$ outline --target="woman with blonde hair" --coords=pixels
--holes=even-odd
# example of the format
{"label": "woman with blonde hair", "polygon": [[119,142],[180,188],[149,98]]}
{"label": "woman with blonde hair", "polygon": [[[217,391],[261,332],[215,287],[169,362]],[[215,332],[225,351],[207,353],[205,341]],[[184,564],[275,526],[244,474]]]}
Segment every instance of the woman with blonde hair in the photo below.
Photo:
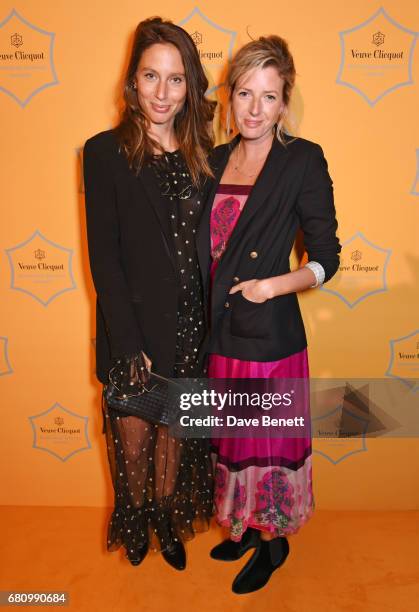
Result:
{"label": "woman with blonde hair", "polygon": [[[207,291],[211,290],[209,378],[227,378],[308,380],[307,342],[296,293],[318,287],[331,278],[338,269],[340,246],[336,233],[337,226],[331,181],[321,147],[303,138],[292,138],[282,129],[295,79],[294,62],[286,42],[273,34],[248,43],[237,53],[230,66],[228,76],[230,108],[238,134],[230,143],[216,148],[212,160],[215,178],[206,213],[200,225],[198,247],[203,269],[210,269],[206,283]],[[248,593],[264,587],[274,571],[282,565],[289,552],[287,536],[295,533],[311,517],[314,507],[312,488],[311,435],[309,426],[302,437],[279,438],[272,432],[264,437],[219,438],[212,441],[217,460],[215,491],[216,515],[218,522],[229,530],[229,538],[214,548],[210,555],[215,559],[230,561],[238,559],[251,547],[256,550],[235,579],[232,586],[234,593]],[[303,233],[309,263],[291,272],[289,257],[299,227]],[[299,407],[309,415],[308,396],[304,406]]]}
{"label": "woman with blonde hair", "polygon": [[88,242],[91,271],[97,295],[96,316],[96,374],[103,387],[103,412],[109,462],[115,494],[115,505],[108,526],[107,550],[113,551],[124,545],[128,559],[134,565],[141,563],[150,547],[160,550],[165,560],[179,571],[185,568],[186,560],[183,542],[193,537],[196,530],[207,529],[212,511],[212,473],[208,448],[203,441],[174,439],[162,420],[125,414],[111,408],[106,395],[110,379],[123,398],[139,396],[144,390],[148,369],[163,377],[201,376],[202,368],[198,356],[205,330],[202,284],[195,243],[195,234],[202,209],[201,187],[211,172],[207,159],[213,144],[211,126],[214,103],[204,98],[208,85],[193,39],[181,28],[158,17],[142,21],[137,28],[124,84],[124,112],[119,125],[114,129],[99,133],[87,141],[84,150],[84,167]]}

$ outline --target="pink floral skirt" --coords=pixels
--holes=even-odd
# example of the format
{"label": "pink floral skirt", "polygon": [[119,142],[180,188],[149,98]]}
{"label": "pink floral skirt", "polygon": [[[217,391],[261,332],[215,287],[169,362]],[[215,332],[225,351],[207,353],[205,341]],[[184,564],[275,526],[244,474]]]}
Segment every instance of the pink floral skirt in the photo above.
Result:
{"label": "pink floral skirt", "polygon": [[[293,534],[310,518],[314,510],[314,501],[312,487],[311,437],[297,438],[270,438],[221,438],[212,440],[212,450],[216,454],[215,499],[216,520],[219,524],[228,528],[232,540],[239,541],[248,526],[279,536]],[[309,378],[307,349],[275,362],[258,362],[244,361],[212,354],[209,359],[209,378]],[[308,394],[306,413],[309,419]]]}

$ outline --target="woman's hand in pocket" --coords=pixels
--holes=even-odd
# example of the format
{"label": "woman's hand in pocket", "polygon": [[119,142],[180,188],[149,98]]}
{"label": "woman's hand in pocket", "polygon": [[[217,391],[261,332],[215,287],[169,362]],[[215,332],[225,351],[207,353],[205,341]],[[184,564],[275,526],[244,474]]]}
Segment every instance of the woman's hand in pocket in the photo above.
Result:
{"label": "woman's hand in pocket", "polygon": [[244,298],[251,302],[258,303],[263,303],[272,297],[269,279],[254,279],[241,282],[232,287],[229,293],[233,294],[241,291]]}

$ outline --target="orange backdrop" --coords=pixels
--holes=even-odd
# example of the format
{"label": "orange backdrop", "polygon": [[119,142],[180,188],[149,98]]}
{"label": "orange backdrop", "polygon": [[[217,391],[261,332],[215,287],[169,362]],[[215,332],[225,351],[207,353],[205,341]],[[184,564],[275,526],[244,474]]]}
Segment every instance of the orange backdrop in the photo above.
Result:
{"label": "orange backdrop", "polygon": [[[100,388],[94,376],[94,294],[87,261],[81,148],[88,137],[115,124],[121,80],[134,27],[141,19],[156,14],[156,5],[149,0],[112,3],[25,0],[13,6],[2,1],[0,12],[0,92],[2,221],[0,229],[0,356],[2,504],[111,506],[112,496],[104,439],[101,433]],[[309,340],[311,373],[319,377],[371,377],[392,379],[414,399],[419,360],[419,338],[417,314],[418,276],[419,135],[417,122],[419,66],[415,45],[419,28],[419,8],[416,0],[388,0],[381,9],[373,0],[353,0],[349,3],[266,0],[229,4],[220,0],[204,1],[197,6],[185,0],[160,3],[158,13],[184,26],[193,36],[210,79],[211,96],[223,101],[222,79],[231,54],[251,37],[276,32],[289,41],[299,75],[291,106],[295,133],[322,144],[334,179],[340,238],[343,245],[341,271],[322,289],[300,297]],[[340,441],[314,440],[315,493],[318,509],[410,509],[418,507],[419,446],[417,437]],[[219,142],[223,137],[218,116],[216,126]]]}

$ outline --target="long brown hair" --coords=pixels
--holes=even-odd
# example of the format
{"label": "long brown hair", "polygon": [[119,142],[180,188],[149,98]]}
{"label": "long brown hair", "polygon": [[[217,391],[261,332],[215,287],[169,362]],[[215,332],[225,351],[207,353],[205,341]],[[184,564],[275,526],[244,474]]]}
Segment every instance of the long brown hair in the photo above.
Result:
{"label": "long brown hair", "polygon": [[266,37],[261,37],[246,44],[239,50],[233,59],[228,70],[227,81],[229,96],[229,107],[227,117],[227,129],[229,134],[230,128],[231,100],[235,89],[239,81],[246,73],[257,68],[264,68],[270,66],[275,67],[284,82],[282,94],[285,110],[279,118],[276,127],[276,134],[278,139],[284,144],[283,133],[282,129],[290,101],[291,93],[295,83],[296,72],[293,59],[287,43],[284,39],[276,35],[271,35]]}
{"label": "long brown hair", "polygon": [[120,123],[116,129],[121,147],[127,157],[130,167],[138,173],[144,163],[156,149],[163,153],[163,149],[149,134],[147,117],[138,102],[137,93],[134,87],[134,78],[143,52],[154,44],[172,43],[179,51],[184,65],[187,90],[186,99],[181,111],[175,116],[174,127],[180,150],[184,156],[194,184],[198,185],[203,175],[213,176],[206,157],[214,144],[212,122],[216,103],[205,98],[208,83],[195,44],[187,32],[170,21],[155,17],[140,22],[136,30],[130,59],[124,83],[124,99],[125,105]]}

